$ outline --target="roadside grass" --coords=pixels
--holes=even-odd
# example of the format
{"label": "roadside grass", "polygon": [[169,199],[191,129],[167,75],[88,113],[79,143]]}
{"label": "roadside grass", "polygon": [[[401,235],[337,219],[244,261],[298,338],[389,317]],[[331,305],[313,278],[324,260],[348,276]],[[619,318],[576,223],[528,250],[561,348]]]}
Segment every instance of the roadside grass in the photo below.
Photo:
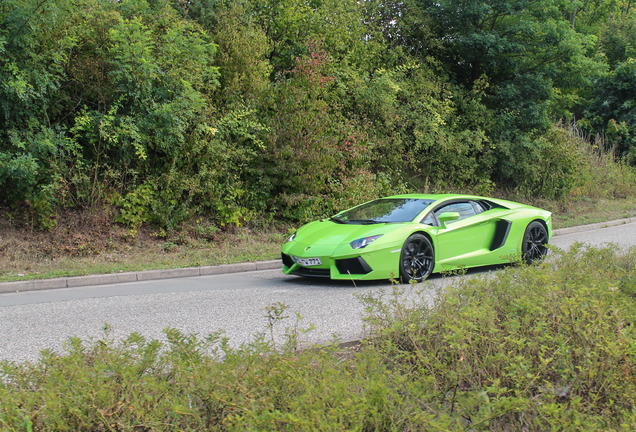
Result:
{"label": "roadside grass", "polygon": [[161,269],[194,267],[277,259],[280,255],[280,247],[286,235],[285,228],[258,229],[246,227],[217,232],[208,238],[199,238],[185,231],[161,237],[148,228],[134,238],[127,236],[127,231],[120,227],[114,227],[107,239],[85,235],[69,239],[47,238],[47,233],[39,233],[35,236],[13,231],[12,235],[4,235],[0,240],[0,282],[7,281],[38,279]]}
{"label": "roadside grass", "polygon": [[563,200],[558,202],[542,200],[535,200],[530,204],[549,210],[553,212],[553,225],[555,229],[564,228],[614,220],[636,217],[636,196],[632,196],[620,199],[609,199],[605,198],[593,199],[582,197]]}
{"label": "roadside grass", "polygon": [[[335,345],[309,350],[296,350],[299,336],[292,331],[283,347],[263,338],[235,349],[219,333],[203,336],[184,334],[174,329],[165,329],[165,340],[148,340],[136,333],[121,341],[106,337],[92,341],[69,339],[65,353],[43,352],[39,360],[31,363],[0,362],[0,429],[10,431],[169,431],[184,430],[231,431],[409,431],[432,430],[458,431],[635,430],[636,421],[636,248],[623,252],[614,247],[586,248],[578,245],[566,252],[554,251],[552,259],[540,265],[510,267],[494,274],[469,278],[456,277],[432,304],[423,300],[413,302],[413,295],[431,288],[426,283],[410,287],[387,286],[385,293],[362,297],[370,336],[355,349],[343,349]],[[288,321],[282,318],[271,321],[271,325],[282,326]]]}
{"label": "roadside grass", "polygon": [[217,244],[193,245],[177,250],[165,251],[160,247],[133,247],[88,257],[61,256],[48,258],[34,259],[24,256],[19,258],[13,257],[4,261],[0,267],[0,282],[7,281],[50,278],[149,270],[175,268],[197,267],[275,259],[280,256],[280,242],[275,240],[279,233],[272,233],[270,238],[243,239],[227,244]]}
{"label": "roadside grass", "polygon": [[[0,232],[0,282],[148,270],[192,267],[276,259],[280,257],[280,247],[291,227],[283,224],[220,229],[196,221],[178,231],[167,233],[147,227],[140,229],[138,235],[132,238],[126,228],[105,222],[107,215],[97,214],[80,223],[74,221],[62,222],[53,232],[48,233],[14,223],[9,224],[5,217]],[[582,197],[561,201],[530,200],[507,195],[506,199],[514,199],[552,211],[554,229],[636,216],[636,196],[610,199],[604,198],[591,199]]]}

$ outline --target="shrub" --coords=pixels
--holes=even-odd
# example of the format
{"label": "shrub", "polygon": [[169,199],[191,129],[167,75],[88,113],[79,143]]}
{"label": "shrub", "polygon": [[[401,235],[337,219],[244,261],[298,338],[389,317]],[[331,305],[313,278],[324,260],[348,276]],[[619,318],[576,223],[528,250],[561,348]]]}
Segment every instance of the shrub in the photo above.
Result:
{"label": "shrub", "polygon": [[636,248],[620,254],[615,247],[587,248],[577,245],[567,252],[553,251],[554,256],[541,266],[521,266],[481,277],[459,277],[431,303],[429,287],[397,287],[391,292],[363,297],[372,337],[354,350],[332,346],[298,352],[295,334],[288,335],[286,349],[275,351],[272,327],[285,318],[286,306],[277,302],[266,309],[273,341],[261,338],[235,349],[220,332],[203,338],[167,328],[164,341],[148,340],[136,333],[121,341],[115,341],[108,334],[100,340],[69,339],[64,355],[44,351],[38,362],[19,364],[0,361],[0,426],[7,431],[163,431],[186,430],[235,431],[319,431],[342,430],[363,431],[466,430],[483,431],[606,430],[633,430],[636,425],[636,299],[633,292],[636,275]]}
{"label": "shrub", "polygon": [[365,299],[371,311],[369,319],[379,333],[375,345],[396,365],[411,368],[414,381],[432,380],[432,387],[422,401],[440,420],[451,413],[455,427],[476,430],[506,430],[515,429],[538,430],[616,430],[635,426],[636,382],[634,378],[636,343],[636,303],[632,294],[636,263],[636,248],[621,256],[613,246],[590,250],[578,245],[567,252],[553,251],[554,257],[541,267],[519,267],[478,278],[462,278],[437,299],[432,307],[409,307],[397,300],[387,303],[375,298]]}
{"label": "shrub", "polygon": [[576,187],[587,183],[587,158],[585,151],[587,146],[583,146],[579,141],[572,137],[561,127],[556,126],[547,132],[538,136],[522,135],[517,136],[514,143],[500,143],[498,151],[500,165],[496,180],[498,184],[513,187],[527,196],[543,197],[550,199],[560,199],[566,196]]}
{"label": "shrub", "polygon": [[145,184],[138,187],[134,190],[130,192],[124,197],[117,198],[115,203],[119,208],[119,215],[115,217],[115,221],[123,224],[127,226],[130,234],[133,238],[136,234],[141,224],[148,221],[149,207],[152,200],[153,191],[151,185]]}

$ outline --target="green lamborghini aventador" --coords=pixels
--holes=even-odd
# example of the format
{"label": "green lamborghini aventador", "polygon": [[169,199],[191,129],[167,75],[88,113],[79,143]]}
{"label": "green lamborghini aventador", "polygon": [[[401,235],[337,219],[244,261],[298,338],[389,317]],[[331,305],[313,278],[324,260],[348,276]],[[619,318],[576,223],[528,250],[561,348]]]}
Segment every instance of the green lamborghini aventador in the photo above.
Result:
{"label": "green lamborghini aventador", "polygon": [[409,194],[392,196],[371,201],[342,212],[330,218],[309,223],[299,228],[282,246],[283,273],[293,275],[361,280],[398,278],[403,281],[422,280],[432,273],[455,269],[507,263],[522,259],[529,263],[540,261],[547,252],[547,245],[552,235],[551,212],[507,200],[455,194],[437,195]]}

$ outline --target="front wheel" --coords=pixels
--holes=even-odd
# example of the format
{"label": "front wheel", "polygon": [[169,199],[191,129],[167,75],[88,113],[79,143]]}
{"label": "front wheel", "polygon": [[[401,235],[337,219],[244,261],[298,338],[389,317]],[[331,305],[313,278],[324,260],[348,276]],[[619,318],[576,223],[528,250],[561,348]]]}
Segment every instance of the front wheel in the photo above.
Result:
{"label": "front wheel", "polygon": [[403,245],[400,258],[400,277],[403,282],[410,282],[412,279],[418,282],[423,280],[430,275],[434,267],[434,250],[431,242],[425,235],[416,233],[410,236]]}
{"label": "front wheel", "polygon": [[548,234],[544,225],[537,221],[532,221],[525,230],[522,247],[522,259],[528,264],[536,263],[541,261],[547,253]]}

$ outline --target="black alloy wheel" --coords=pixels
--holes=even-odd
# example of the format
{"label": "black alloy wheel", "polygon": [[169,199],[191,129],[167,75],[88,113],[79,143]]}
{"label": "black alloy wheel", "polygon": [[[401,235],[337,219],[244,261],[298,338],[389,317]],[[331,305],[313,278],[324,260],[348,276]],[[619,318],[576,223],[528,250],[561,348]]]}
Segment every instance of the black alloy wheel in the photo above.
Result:
{"label": "black alloy wheel", "polygon": [[431,242],[425,235],[416,233],[410,236],[403,245],[400,258],[400,277],[403,282],[410,282],[412,279],[418,282],[423,280],[430,275],[434,267],[434,250]]}
{"label": "black alloy wheel", "polygon": [[536,263],[541,261],[547,253],[548,234],[544,225],[537,221],[532,221],[525,230],[522,247],[522,252],[523,260],[528,264]]}

